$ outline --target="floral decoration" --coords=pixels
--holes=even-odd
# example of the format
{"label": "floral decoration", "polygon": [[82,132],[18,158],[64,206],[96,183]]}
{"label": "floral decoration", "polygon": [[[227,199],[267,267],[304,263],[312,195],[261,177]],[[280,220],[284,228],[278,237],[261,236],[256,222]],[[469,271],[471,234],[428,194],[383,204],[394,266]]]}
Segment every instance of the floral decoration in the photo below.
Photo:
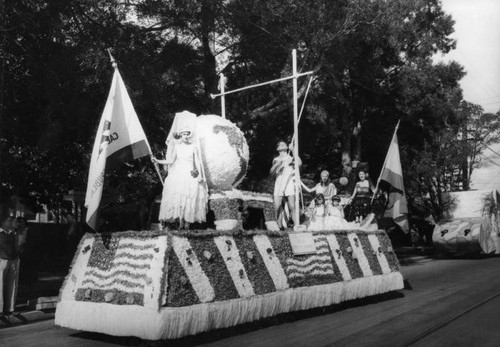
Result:
{"label": "floral decoration", "polygon": [[[352,279],[361,278],[370,272],[360,267],[365,259],[373,275],[382,275],[381,267],[378,263],[381,256],[387,259],[391,272],[400,271],[396,255],[388,249],[392,246],[385,232],[369,233],[358,231],[314,232],[313,235],[317,250],[317,254],[298,256],[293,255],[287,232],[275,232],[266,230],[229,232],[225,231],[211,230],[205,232],[197,231],[183,232],[167,231],[167,245],[161,284],[162,297],[161,305],[172,307],[180,307],[194,305],[204,302],[213,302],[265,294],[295,288],[305,287],[344,281],[335,259],[343,258]],[[151,284],[151,279],[133,272],[122,272],[123,281],[115,287],[106,288],[97,286],[78,288],[74,300],[81,301],[99,302],[117,305],[144,305],[145,298],[140,286],[134,285],[132,281],[139,281],[146,286]],[[144,241],[165,234],[158,231],[154,233],[130,232],[108,235],[87,235],[84,239],[95,238],[97,242],[88,250],[91,254],[88,265],[112,268],[114,263],[104,264],[96,258],[113,259],[111,251],[121,236]],[[375,234],[380,245],[376,250],[368,239],[367,234]],[[334,237],[338,245],[338,249],[331,249],[327,237]],[[138,268],[150,259],[139,255],[137,261]],[[160,248],[158,244],[146,248],[157,255]],[[143,247],[131,242],[130,249]],[[124,290],[129,287],[139,290]],[[171,245],[182,244],[180,248]]]}

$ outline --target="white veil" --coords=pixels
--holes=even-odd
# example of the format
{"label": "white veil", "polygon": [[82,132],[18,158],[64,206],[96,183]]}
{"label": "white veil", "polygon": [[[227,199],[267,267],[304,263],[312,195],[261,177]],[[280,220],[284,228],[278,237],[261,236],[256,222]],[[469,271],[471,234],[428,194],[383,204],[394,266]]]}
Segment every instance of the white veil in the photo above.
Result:
{"label": "white veil", "polygon": [[182,132],[189,131],[191,134],[190,138],[192,143],[195,147],[195,155],[197,155],[197,159],[199,164],[199,171],[202,178],[205,182],[205,174],[202,160],[200,143],[196,133],[196,114],[187,111],[176,113],[172,126],[166,140],[167,150],[166,156],[166,160],[169,165],[172,164],[175,159],[174,157],[175,153],[175,146],[180,142],[180,138],[177,136]]}

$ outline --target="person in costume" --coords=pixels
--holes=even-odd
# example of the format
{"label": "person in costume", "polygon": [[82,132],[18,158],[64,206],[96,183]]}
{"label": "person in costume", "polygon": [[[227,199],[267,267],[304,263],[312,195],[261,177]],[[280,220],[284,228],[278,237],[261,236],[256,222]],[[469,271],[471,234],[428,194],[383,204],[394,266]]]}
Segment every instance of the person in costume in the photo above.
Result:
{"label": "person in costume", "polygon": [[352,203],[352,212],[356,223],[360,223],[368,214],[370,212],[371,196],[374,192],[373,186],[367,178],[367,176],[365,172],[361,170],[358,174],[359,180],[356,184],[354,188],[353,193],[348,202],[348,203]]}
{"label": "person in costume", "polygon": [[350,229],[349,223],[345,220],[343,207],[340,205],[341,199],[340,197],[336,195],[332,197],[332,204],[328,206],[328,212],[324,222],[325,230],[341,230]]}
{"label": "person in costume", "polygon": [[171,130],[166,140],[167,148],[167,152],[165,160],[151,159],[156,163],[168,166],[168,174],[164,183],[159,215],[159,220],[165,223],[170,222],[178,221],[180,229],[189,229],[191,223],[196,222],[205,222],[206,218],[208,198],[208,191],[201,158],[199,144],[196,137],[195,130],[196,114],[185,111],[176,114]]}
{"label": "person in costume", "polygon": [[[272,166],[269,173],[276,178],[274,189],[274,200],[277,213],[277,222],[279,227],[282,228],[283,201],[285,200],[287,204],[295,226],[297,226],[299,221],[296,220],[295,211],[295,184],[294,161],[293,157],[288,152],[288,147],[284,141],[280,141],[277,145],[278,156],[273,159]],[[301,165],[300,158],[299,160],[299,165]]]}
{"label": "person in costume", "polygon": [[[303,189],[310,193],[314,192],[315,196],[319,194],[323,195],[327,204],[331,202],[332,197],[337,194],[337,190],[334,184],[330,182],[329,173],[327,170],[322,170],[320,177],[320,181],[313,188],[309,188],[301,181],[301,185]],[[311,203],[315,202],[313,200]],[[314,205],[310,206],[313,207]]]}
{"label": "person in costume", "polygon": [[308,230],[314,231],[318,231],[325,230],[325,221],[328,216],[328,207],[325,202],[325,199],[322,193],[315,196],[315,203],[312,209],[309,223]]}

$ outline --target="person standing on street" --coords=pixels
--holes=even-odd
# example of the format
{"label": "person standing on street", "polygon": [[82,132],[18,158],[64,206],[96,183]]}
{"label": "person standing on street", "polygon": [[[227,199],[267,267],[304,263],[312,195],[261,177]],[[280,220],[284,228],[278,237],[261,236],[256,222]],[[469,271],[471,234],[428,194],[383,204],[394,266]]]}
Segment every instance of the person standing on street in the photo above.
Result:
{"label": "person standing on street", "polygon": [[16,314],[15,309],[15,305],[17,294],[20,262],[19,257],[19,239],[17,231],[18,227],[18,220],[13,216],[8,216],[2,223],[0,230],[0,316],[1,318],[12,314]]}

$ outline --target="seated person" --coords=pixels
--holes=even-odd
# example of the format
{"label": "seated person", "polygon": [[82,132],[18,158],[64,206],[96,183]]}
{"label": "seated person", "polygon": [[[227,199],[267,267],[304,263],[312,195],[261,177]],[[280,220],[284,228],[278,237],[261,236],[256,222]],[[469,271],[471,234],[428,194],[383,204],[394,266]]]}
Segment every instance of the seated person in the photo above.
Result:
{"label": "seated person", "polygon": [[374,190],[371,182],[367,178],[367,174],[363,171],[359,171],[359,180],[356,184],[352,195],[350,198],[348,203],[352,203],[351,214],[349,220],[354,219],[356,223],[360,223],[370,212],[371,204],[371,196]]}
{"label": "seated person", "polygon": [[312,188],[308,188],[302,181],[301,184],[302,188],[310,193],[314,192],[316,197],[319,193],[323,195],[326,202],[328,204],[333,196],[337,194],[337,190],[334,184],[330,182],[329,175],[329,171],[325,170],[321,172],[321,178],[319,182]]}
{"label": "seated person", "polygon": [[315,231],[325,230],[324,222],[326,217],[328,214],[328,208],[326,204],[325,205],[325,200],[323,194],[318,194],[314,200],[314,207],[311,208],[309,213],[310,213],[308,230]]}
{"label": "seated person", "polygon": [[351,227],[344,217],[344,213],[343,208],[340,204],[341,200],[339,196],[333,196],[332,199],[332,205],[329,206],[324,222],[324,230],[332,230],[351,229]]}

